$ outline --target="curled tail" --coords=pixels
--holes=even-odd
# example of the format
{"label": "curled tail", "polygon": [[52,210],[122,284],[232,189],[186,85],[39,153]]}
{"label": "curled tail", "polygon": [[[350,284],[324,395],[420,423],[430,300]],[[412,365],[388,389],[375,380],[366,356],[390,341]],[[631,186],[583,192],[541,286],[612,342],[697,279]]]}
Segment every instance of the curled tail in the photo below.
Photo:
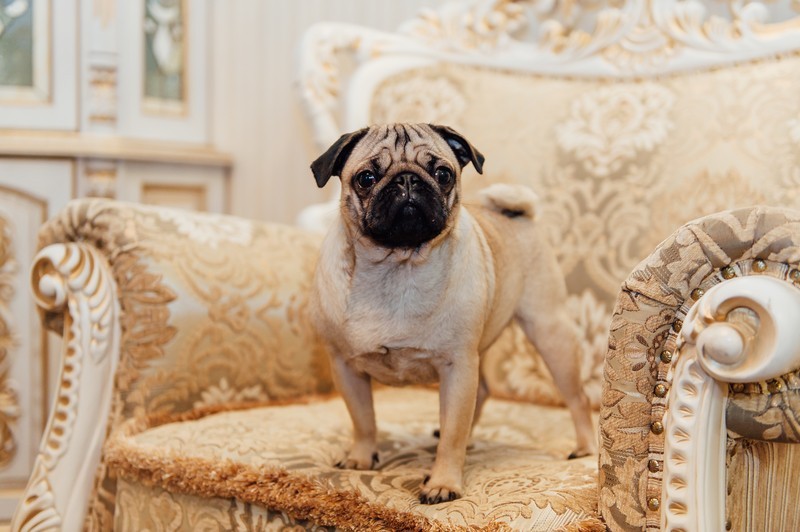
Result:
{"label": "curled tail", "polygon": [[534,219],[535,215],[535,205],[539,198],[532,189],[523,185],[515,185],[498,183],[481,190],[479,193],[482,205],[487,208],[510,218],[523,217]]}

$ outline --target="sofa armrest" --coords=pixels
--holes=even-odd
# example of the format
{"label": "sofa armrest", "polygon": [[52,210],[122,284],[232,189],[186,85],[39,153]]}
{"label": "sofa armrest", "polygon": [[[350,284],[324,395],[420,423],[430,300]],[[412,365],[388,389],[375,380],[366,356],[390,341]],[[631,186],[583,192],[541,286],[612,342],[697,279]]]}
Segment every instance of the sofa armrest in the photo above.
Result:
{"label": "sofa armrest", "polygon": [[600,509],[611,530],[647,528],[724,529],[726,496],[725,488],[726,410],[729,392],[737,386],[768,388],[768,380],[784,375],[786,382],[798,381],[787,373],[800,367],[796,331],[784,321],[800,313],[800,291],[794,284],[800,253],[800,213],[786,209],[757,207],[714,214],[686,224],[658,246],[648,258],[638,265],[623,284],[613,316],[604,371],[604,386],[601,408]]}
{"label": "sofa armrest", "polygon": [[63,334],[62,375],[34,473],[15,519],[17,524],[41,521],[41,527],[58,521],[63,529],[78,529],[89,503],[89,528],[109,529],[116,481],[108,476],[100,452],[106,434],[131,416],[141,414],[173,414],[212,404],[292,398],[332,390],[324,347],[313,332],[307,316],[307,304],[320,237],[290,227],[252,222],[238,218],[92,199],[74,201],[40,230],[40,250],[32,271],[33,289],[46,326]]}
{"label": "sofa armrest", "polygon": [[726,414],[730,384],[760,382],[778,378],[800,367],[800,290],[784,280],[768,276],[753,275],[732,279],[712,287],[689,310],[678,343],[679,349],[671,381],[672,393],[663,422],[665,430],[661,525],[663,530],[721,530],[725,528],[727,423]]}
{"label": "sofa armrest", "polygon": [[33,266],[34,294],[37,304],[46,312],[64,312],[63,349],[58,389],[29,482],[11,524],[12,530],[77,530],[82,528],[88,497],[92,490],[112,400],[113,376],[118,363],[120,334],[120,310],[110,268],[105,258],[91,246],[73,243],[50,245],[38,254]]}

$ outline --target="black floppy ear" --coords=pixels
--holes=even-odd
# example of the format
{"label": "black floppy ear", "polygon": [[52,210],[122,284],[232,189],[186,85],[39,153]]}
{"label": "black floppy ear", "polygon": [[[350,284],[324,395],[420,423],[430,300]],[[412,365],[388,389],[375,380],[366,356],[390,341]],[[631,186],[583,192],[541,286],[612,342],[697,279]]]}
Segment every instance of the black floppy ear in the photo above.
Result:
{"label": "black floppy ear", "polygon": [[448,126],[429,124],[432,129],[444,138],[455,154],[462,168],[468,163],[471,162],[479,174],[482,174],[483,165],[485,158],[475,147],[460,134]]}
{"label": "black floppy ear", "polygon": [[316,160],[311,163],[311,168],[317,184],[319,188],[323,188],[332,175],[340,176],[343,167],[352,150],[355,146],[368,132],[368,128],[364,128],[354,132],[343,135],[320,156]]}

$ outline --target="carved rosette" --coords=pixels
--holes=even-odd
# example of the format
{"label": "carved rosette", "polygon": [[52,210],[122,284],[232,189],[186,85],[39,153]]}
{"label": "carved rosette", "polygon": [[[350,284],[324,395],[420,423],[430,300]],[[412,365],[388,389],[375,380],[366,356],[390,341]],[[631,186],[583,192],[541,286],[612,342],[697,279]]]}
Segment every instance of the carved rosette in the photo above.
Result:
{"label": "carved rosette", "polygon": [[[105,259],[93,247],[75,243],[50,245],[39,252],[32,267],[32,288],[37,305],[47,314],[62,314],[64,343],[61,372],[55,400],[30,480],[12,520],[11,530],[43,530],[55,527],[71,529],[82,524],[85,508],[68,507],[68,499],[86,500],[74,494],[90,489],[96,464],[90,463],[99,456],[99,447],[104,431],[108,405],[104,405],[105,388],[110,388],[115,362],[113,354],[118,348],[118,306],[112,277]],[[83,401],[80,416],[78,409],[79,398]]]}

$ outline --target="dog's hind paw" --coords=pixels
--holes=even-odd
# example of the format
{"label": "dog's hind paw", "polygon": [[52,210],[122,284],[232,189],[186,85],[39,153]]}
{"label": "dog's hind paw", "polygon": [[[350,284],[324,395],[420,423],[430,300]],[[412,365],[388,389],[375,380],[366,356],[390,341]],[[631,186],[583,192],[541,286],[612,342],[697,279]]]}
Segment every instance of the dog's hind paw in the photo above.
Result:
{"label": "dog's hind paw", "polygon": [[569,460],[575,459],[587,456],[588,456],[595,453],[590,452],[592,451],[579,449],[570,453],[567,458]]}

